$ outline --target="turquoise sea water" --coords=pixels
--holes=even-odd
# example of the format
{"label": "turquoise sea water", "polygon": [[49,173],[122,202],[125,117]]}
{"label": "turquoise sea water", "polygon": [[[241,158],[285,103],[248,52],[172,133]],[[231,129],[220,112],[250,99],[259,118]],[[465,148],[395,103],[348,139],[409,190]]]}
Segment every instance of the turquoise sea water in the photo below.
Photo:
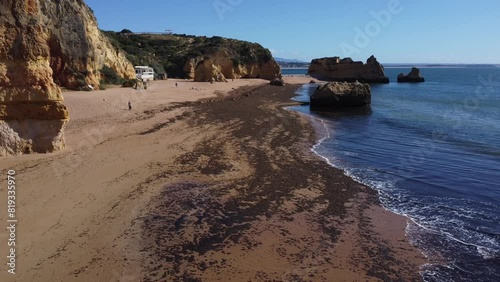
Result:
{"label": "turquoise sea water", "polygon": [[292,68],[288,69],[282,69],[282,74],[285,75],[305,75],[307,73],[307,69],[299,68]]}
{"label": "turquoise sea water", "polygon": [[[423,84],[399,84],[395,82],[398,72],[409,72],[409,69],[387,68],[385,73],[393,82],[385,85],[372,85],[372,106],[340,113],[311,111],[307,105],[292,108],[308,115],[320,123],[324,137],[312,150],[326,158],[331,165],[343,169],[347,175],[376,189],[384,206],[394,212],[408,216],[412,223],[408,226],[407,235],[433,263],[422,268],[422,275],[426,281],[500,281],[500,67],[447,68],[425,68],[421,70],[427,81]],[[298,91],[296,100],[307,102],[316,85],[305,85]]]}

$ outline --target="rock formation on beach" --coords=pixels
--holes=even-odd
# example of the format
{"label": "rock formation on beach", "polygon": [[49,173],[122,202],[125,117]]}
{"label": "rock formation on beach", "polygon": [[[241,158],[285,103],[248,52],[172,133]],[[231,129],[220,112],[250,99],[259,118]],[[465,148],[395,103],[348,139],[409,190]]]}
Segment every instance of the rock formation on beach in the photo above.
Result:
{"label": "rock formation on beach", "polygon": [[276,78],[270,81],[270,85],[277,86],[284,86],[286,85],[283,79],[284,78]]}
{"label": "rock formation on beach", "polygon": [[420,82],[425,82],[425,80],[423,76],[421,74],[419,69],[415,67],[413,67],[411,71],[408,75],[403,74],[405,73],[400,73],[397,78],[397,81],[400,82],[411,82],[415,83]]}
{"label": "rock formation on beach", "polygon": [[51,1],[47,0],[1,0],[0,5],[0,155],[12,155],[35,152],[50,152],[64,148],[64,128],[69,119],[59,85],[68,88],[76,88],[88,85],[98,88],[100,77],[99,69],[106,65],[114,69],[121,75],[127,77],[135,75],[132,65],[109,42],[99,31],[95,17],[82,0]]}
{"label": "rock formation on beach", "polygon": [[310,99],[311,107],[358,107],[367,105],[371,103],[371,89],[369,85],[365,83],[353,82],[355,83],[341,82],[333,82],[318,86],[318,87]]}
{"label": "rock formation on beach", "polygon": [[195,66],[193,71],[194,75],[195,81],[202,82],[225,82],[226,78],[222,72],[221,66],[216,63],[213,59],[208,58],[201,61]]}
{"label": "rock formation on beach", "polygon": [[50,65],[53,71],[53,77],[56,84],[69,89],[77,89],[85,85],[91,85],[95,89],[99,88],[101,77],[100,70],[106,66],[116,71],[117,75],[126,79],[135,78],[135,71],[133,65],[127,60],[122,51],[115,48],[104,34],[99,30],[96,18],[88,6],[81,0],[52,1],[40,0],[40,12],[46,20],[42,23],[45,27],[48,45],[50,52]]}
{"label": "rock formation on beach", "polygon": [[257,62],[245,64],[235,64],[231,58],[231,55],[224,52],[218,52],[214,54],[206,54],[203,59],[201,58],[191,58],[186,64],[184,68],[189,74],[186,78],[193,79],[198,82],[209,82],[213,81],[218,82],[224,82],[228,79],[253,78],[260,78],[270,80],[277,78],[281,78],[281,70],[278,64],[272,59],[264,63]]}
{"label": "rock formation on beach", "polygon": [[[0,24],[5,34],[0,40],[2,45],[11,50],[18,50],[22,48],[30,48],[25,52],[36,53],[36,49],[43,50],[42,59],[47,61],[52,72],[51,76],[57,85],[70,89],[79,89],[90,85],[98,89],[101,77],[100,69],[106,66],[116,71],[119,76],[126,78],[135,78],[135,72],[132,65],[119,50],[113,47],[107,38],[98,28],[96,19],[89,7],[81,0],[52,1],[46,0],[23,0],[19,1],[11,0],[2,0],[0,13],[1,17]],[[11,59],[18,60],[25,58],[12,58],[16,55],[6,52],[0,59],[3,61],[7,59],[6,55],[11,55]]]}
{"label": "rock formation on beach", "polygon": [[260,78],[270,80],[281,77],[281,68],[273,58],[271,52],[259,44],[214,36],[210,38],[199,36],[168,34],[135,34],[128,31],[117,32],[107,31],[105,33],[117,48],[127,50],[126,56],[136,65],[151,65],[157,74],[167,73],[169,77],[192,79],[199,82],[223,82],[229,79],[250,78]]}
{"label": "rock formation on beach", "polygon": [[385,75],[383,66],[376,59],[373,55],[367,60],[366,64],[360,61],[354,61],[350,58],[339,59],[341,57],[333,57],[317,59],[313,59],[309,67],[308,74],[313,77],[321,80],[332,81],[339,81],[352,82],[357,81],[367,83],[389,83],[389,79]]}

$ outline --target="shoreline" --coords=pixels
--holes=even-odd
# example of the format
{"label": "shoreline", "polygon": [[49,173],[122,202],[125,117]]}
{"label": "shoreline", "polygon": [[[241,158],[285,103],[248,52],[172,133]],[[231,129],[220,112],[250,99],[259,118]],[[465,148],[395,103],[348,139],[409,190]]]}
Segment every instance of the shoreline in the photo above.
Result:
{"label": "shoreline", "polygon": [[[290,100],[299,85],[308,83],[302,78],[287,77],[287,87],[274,87],[251,81],[245,85],[228,84],[223,92],[210,89],[192,101],[185,102],[186,96],[163,104],[165,97],[154,94],[133,103],[139,110],[132,112],[121,109],[111,112],[94,97],[78,97],[69,103],[76,107],[97,103],[99,118],[85,117],[85,111],[76,112],[76,120],[68,126],[67,137],[68,149],[51,155],[35,155],[4,159],[2,169],[14,167],[19,171],[30,199],[21,198],[20,209],[23,226],[30,226],[18,238],[26,247],[20,255],[26,264],[19,269],[19,281],[29,281],[34,277],[56,281],[80,281],[128,278],[150,281],[158,279],[200,279],[207,282],[222,279],[272,280],[301,279],[307,280],[336,279],[377,281],[386,278],[420,281],[418,265],[425,262],[418,251],[405,239],[406,218],[382,209],[375,190],[356,182],[341,171],[330,166],[311,151],[317,136],[308,118],[284,108],[298,104]],[[75,164],[71,168],[58,177],[53,174],[53,165]],[[111,103],[114,96],[105,90],[96,95]],[[80,139],[90,134],[97,141],[79,145]],[[42,191],[36,185],[50,187]],[[173,91],[173,80],[167,86]],[[120,104],[123,97],[116,96]]]}
{"label": "shoreline", "polygon": [[[376,219],[376,215],[372,219],[378,220],[380,224],[385,224],[390,221],[398,222],[396,225],[405,226],[401,232],[401,228],[395,226],[385,225],[384,228],[379,230],[390,236],[394,236],[396,234],[404,233],[404,239],[399,238],[398,240],[406,242],[409,245],[411,245],[410,249],[418,251],[419,255],[416,256],[416,261],[420,269],[419,274],[426,269],[424,268],[432,262],[426,257],[424,252],[410,242],[408,230],[412,228],[412,226],[419,226],[412,218],[406,215],[395,212],[383,206],[378,195],[379,191],[375,188],[363,183],[348,175],[343,169],[336,166],[326,157],[325,157],[316,151],[316,147],[321,145],[323,141],[331,136],[322,120],[311,115],[297,111],[302,115],[310,120],[311,123],[321,123],[321,125],[314,126],[314,127],[318,134],[318,140],[310,149],[316,156],[320,158],[329,166],[340,171],[355,182],[363,186],[365,186],[377,193],[377,197],[373,199],[374,208],[378,209],[380,217],[385,218],[385,220]],[[319,136],[318,127],[327,132],[324,137]],[[404,245],[400,247],[404,250]]]}

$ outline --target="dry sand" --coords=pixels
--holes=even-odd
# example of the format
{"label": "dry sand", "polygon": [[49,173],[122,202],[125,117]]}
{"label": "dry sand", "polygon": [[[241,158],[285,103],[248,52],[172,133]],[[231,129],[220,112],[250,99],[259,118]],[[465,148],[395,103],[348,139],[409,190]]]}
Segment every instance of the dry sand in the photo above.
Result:
{"label": "dry sand", "polygon": [[[284,108],[300,83],[309,83],[308,77],[286,77],[288,87],[272,87],[262,80],[237,80],[226,83],[197,83],[178,80],[156,81],[145,91],[118,88],[92,92],[64,92],[71,119],[66,131],[67,149],[57,153],[1,158],[0,170],[15,169],[17,173],[17,274],[13,277],[2,268],[0,281],[344,281],[419,281],[418,266],[424,262],[422,255],[403,238],[406,219],[383,210],[378,204],[375,192],[353,181],[337,170],[329,167],[309,150],[317,137],[308,119]],[[0,254],[7,254],[6,231],[1,236]],[[0,199],[6,199],[6,185],[1,184]],[[1,212],[1,222],[5,223],[5,213]],[[132,111],[127,108],[127,101],[132,103]]]}

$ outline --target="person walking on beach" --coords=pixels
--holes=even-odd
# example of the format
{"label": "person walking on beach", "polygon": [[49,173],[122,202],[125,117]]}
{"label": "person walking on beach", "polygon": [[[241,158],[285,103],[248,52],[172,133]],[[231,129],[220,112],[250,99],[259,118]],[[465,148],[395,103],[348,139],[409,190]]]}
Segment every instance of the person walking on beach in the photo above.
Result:
{"label": "person walking on beach", "polygon": [[175,84],[176,88],[178,85],[177,81]]}
{"label": "person walking on beach", "polygon": [[129,100],[128,103],[128,107],[130,111],[132,108],[131,102]]}

